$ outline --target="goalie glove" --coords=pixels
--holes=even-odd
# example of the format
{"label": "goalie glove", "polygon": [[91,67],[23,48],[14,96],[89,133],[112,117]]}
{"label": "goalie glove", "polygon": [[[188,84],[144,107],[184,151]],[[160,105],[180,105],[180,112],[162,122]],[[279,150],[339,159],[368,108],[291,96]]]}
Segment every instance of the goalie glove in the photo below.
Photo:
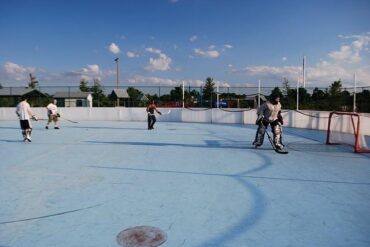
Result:
{"label": "goalie glove", "polygon": [[281,112],[279,112],[277,117],[279,124],[280,122],[282,126],[283,124],[283,116],[282,118]]}
{"label": "goalie glove", "polygon": [[159,111],[158,110],[158,114],[162,115],[163,114]]}
{"label": "goalie glove", "polygon": [[259,115],[257,118],[256,123],[256,125],[258,125],[262,124],[262,122],[264,118],[264,116],[263,115]]}
{"label": "goalie glove", "polygon": [[32,116],[31,118],[34,119],[32,120],[38,121],[38,120],[37,116],[33,115]]}

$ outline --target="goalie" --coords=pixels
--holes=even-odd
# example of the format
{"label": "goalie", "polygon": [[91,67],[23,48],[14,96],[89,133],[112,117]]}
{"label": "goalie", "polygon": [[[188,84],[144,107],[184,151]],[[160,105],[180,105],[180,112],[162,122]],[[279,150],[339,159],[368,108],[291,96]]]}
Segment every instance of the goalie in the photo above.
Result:
{"label": "goalie", "polygon": [[281,115],[281,108],[280,99],[279,95],[275,94],[271,94],[268,101],[267,101],[260,106],[257,111],[257,116],[256,124],[258,126],[255,138],[253,143],[257,148],[263,144],[266,128],[270,125],[273,133],[273,142],[276,148],[280,150],[284,148],[282,141],[282,131],[283,119]]}
{"label": "goalie", "polygon": [[49,129],[49,126],[51,122],[54,122],[54,129],[59,129],[58,124],[60,115],[58,112],[57,105],[57,101],[56,99],[52,99],[49,104],[48,104],[46,108],[47,110],[48,121],[46,126],[45,129]]}

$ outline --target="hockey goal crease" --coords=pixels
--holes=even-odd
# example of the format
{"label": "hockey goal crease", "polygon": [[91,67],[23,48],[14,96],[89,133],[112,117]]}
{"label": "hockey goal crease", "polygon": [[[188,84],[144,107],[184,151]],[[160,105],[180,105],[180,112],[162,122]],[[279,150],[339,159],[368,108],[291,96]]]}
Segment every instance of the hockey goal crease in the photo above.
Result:
{"label": "hockey goal crease", "polygon": [[368,147],[365,136],[361,131],[364,126],[361,125],[362,116],[358,113],[342,112],[331,112],[329,116],[327,132],[326,144],[346,144],[354,147],[354,153],[370,153],[369,145]]}

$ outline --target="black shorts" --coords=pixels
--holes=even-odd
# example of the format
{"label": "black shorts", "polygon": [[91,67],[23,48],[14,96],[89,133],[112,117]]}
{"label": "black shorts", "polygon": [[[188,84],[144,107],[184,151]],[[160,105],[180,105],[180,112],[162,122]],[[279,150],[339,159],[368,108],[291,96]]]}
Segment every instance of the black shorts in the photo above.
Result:
{"label": "black shorts", "polygon": [[22,130],[30,129],[31,128],[30,125],[29,120],[20,120],[20,125]]}

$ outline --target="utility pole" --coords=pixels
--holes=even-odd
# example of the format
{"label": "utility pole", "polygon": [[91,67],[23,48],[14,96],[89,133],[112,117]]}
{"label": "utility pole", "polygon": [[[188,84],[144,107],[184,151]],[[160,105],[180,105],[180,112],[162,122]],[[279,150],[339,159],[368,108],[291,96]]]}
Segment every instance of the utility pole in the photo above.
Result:
{"label": "utility pole", "polygon": [[357,86],[356,77],[356,73],[354,73],[354,88],[353,103],[353,112],[355,113],[357,111],[356,100],[356,95],[357,91],[356,93],[357,89],[356,91]]}
{"label": "utility pole", "polygon": [[262,81],[258,80],[258,109],[260,107],[260,103],[261,89],[261,82]]}
{"label": "utility pole", "polygon": [[297,84],[296,91],[297,89],[296,98],[296,111],[300,110],[299,109],[299,77],[297,80]]}
{"label": "utility pole", "polygon": [[[117,93],[118,93],[119,85],[119,73],[120,75],[119,70],[119,58],[116,58],[114,61],[116,62],[117,68],[117,73],[116,71],[117,77],[116,82],[117,86],[116,84]],[[116,95],[117,97],[117,108],[119,105],[119,99],[118,95]]]}
{"label": "utility pole", "polygon": [[305,84],[306,80],[305,75],[305,61],[306,63],[305,59],[306,61],[306,56],[304,56],[303,59],[303,88],[305,88]]}
{"label": "utility pole", "polygon": [[186,82],[182,81],[182,108],[186,107],[185,106],[185,83]]}

